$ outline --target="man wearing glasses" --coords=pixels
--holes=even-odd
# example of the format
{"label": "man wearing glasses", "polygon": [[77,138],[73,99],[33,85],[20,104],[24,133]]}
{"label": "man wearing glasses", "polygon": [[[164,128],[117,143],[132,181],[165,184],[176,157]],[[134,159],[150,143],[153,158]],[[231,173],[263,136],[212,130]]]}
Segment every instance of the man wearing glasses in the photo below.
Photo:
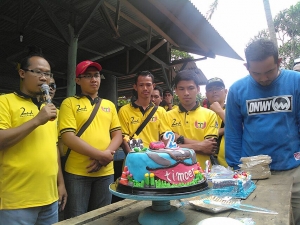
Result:
{"label": "man wearing glasses", "polygon": [[0,225],[13,224],[52,224],[58,222],[58,201],[66,197],[66,192],[61,171],[58,165],[58,153],[56,144],[57,140],[57,123],[52,121],[57,115],[56,108],[52,103],[44,104],[40,103],[37,99],[41,94],[41,88],[42,84],[48,84],[52,75],[48,61],[39,53],[33,52],[23,59],[20,66],[19,75],[22,81],[20,90],[13,93],[0,96],[0,186]]}
{"label": "man wearing glasses", "polygon": [[218,137],[217,141],[218,147],[218,149],[214,157],[217,157],[217,160],[219,164],[225,167],[227,167],[228,166],[225,159],[225,144],[224,140],[225,118],[225,102],[227,91],[227,89],[225,89],[225,85],[222,79],[216,77],[208,80],[206,86],[206,95],[208,102],[208,108],[216,113],[219,126]]}
{"label": "man wearing glasses", "polygon": [[53,99],[55,95],[56,91],[56,84],[54,78],[52,78],[54,77],[50,78],[49,88],[50,88],[49,94],[50,94],[51,99]]}
{"label": "man wearing glasses", "polygon": [[59,118],[59,129],[65,148],[70,148],[71,150],[65,165],[65,178],[66,188],[68,192],[68,200],[65,212],[65,219],[71,218],[102,207],[111,203],[112,196],[109,190],[109,186],[114,180],[113,155],[122,143],[122,136],[121,129],[116,109],[114,103],[106,99],[102,99],[99,109],[92,121],[80,137],[76,136],[77,133],[90,116],[95,106],[101,100],[98,96],[98,91],[101,83],[100,72],[103,68],[98,63],[87,60],[78,64],[76,68],[76,76],[75,80],[81,89],[81,94],[71,97],[66,98],[61,104]]}

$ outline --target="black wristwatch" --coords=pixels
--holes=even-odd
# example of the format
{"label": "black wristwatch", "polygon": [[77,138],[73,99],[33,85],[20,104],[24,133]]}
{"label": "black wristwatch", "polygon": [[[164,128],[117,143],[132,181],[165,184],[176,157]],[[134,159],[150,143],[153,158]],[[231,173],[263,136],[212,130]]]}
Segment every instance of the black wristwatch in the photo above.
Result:
{"label": "black wristwatch", "polygon": [[176,143],[179,144],[184,144],[184,135],[183,137],[182,135],[178,137]]}

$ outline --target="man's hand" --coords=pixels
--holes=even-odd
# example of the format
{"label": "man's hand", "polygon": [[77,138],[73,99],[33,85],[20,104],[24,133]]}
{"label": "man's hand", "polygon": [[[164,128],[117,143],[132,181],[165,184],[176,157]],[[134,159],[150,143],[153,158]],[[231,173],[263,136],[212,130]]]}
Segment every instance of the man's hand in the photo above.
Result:
{"label": "man's hand", "polygon": [[219,115],[220,112],[223,112],[223,109],[219,103],[220,102],[214,102],[210,105],[210,109]]}
{"label": "man's hand", "polygon": [[104,150],[106,151],[101,151],[101,155],[99,159],[98,160],[101,165],[104,166],[108,165],[111,161],[113,161],[115,151],[112,151],[108,149]]}
{"label": "man's hand", "polygon": [[98,160],[90,158],[91,162],[89,165],[90,166],[85,167],[88,169],[88,173],[96,172],[100,170],[102,166]]}
{"label": "man's hand", "polygon": [[63,211],[67,202],[67,197],[68,197],[66,189],[64,184],[59,184],[58,187],[59,201],[58,199],[59,211]]}
{"label": "man's hand", "polygon": [[203,141],[198,143],[192,144],[193,148],[196,152],[201,152],[203,154],[208,155],[212,155],[216,153],[217,149],[217,143],[215,139],[213,138],[208,138],[210,139],[206,139]]}
{"label": "man's hand", "polygon": [[51,120],[55,119],[57,115],[57,111],[55,105],[51,103],[47,104],[39,111],[35,118],[38,122],[39,125],[43,125],[44,124],[50,120]]}

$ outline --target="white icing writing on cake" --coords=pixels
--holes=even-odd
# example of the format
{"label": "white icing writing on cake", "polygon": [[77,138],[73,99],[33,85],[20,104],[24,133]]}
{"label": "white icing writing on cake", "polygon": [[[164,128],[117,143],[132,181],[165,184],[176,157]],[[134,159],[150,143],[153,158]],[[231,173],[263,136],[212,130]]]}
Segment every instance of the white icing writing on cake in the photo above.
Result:
{"label": "white icing writing on cake", "polygon": [[163,176],[165,176],[167,181],[172,182],[185,182],[189,180],[191,179],[189,178],[194,178],[194,168],[191,168],[193,169],[186,171],[188,172],[174,172],[174,170],[170,171],[172,172],[165,171],[165,175]]}

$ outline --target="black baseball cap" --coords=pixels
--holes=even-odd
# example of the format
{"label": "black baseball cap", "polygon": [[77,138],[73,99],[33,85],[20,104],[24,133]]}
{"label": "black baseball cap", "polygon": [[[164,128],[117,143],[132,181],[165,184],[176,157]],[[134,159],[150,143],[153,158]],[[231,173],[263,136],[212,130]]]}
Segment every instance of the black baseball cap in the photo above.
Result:
{"label": "black baseball cap", "polygon": [[211,86],[216,85],[223,87],[225,87],[225,85],[222,79],[217,77],[216,77],[209,79],[206,84],[206,89],[210,88]]}

